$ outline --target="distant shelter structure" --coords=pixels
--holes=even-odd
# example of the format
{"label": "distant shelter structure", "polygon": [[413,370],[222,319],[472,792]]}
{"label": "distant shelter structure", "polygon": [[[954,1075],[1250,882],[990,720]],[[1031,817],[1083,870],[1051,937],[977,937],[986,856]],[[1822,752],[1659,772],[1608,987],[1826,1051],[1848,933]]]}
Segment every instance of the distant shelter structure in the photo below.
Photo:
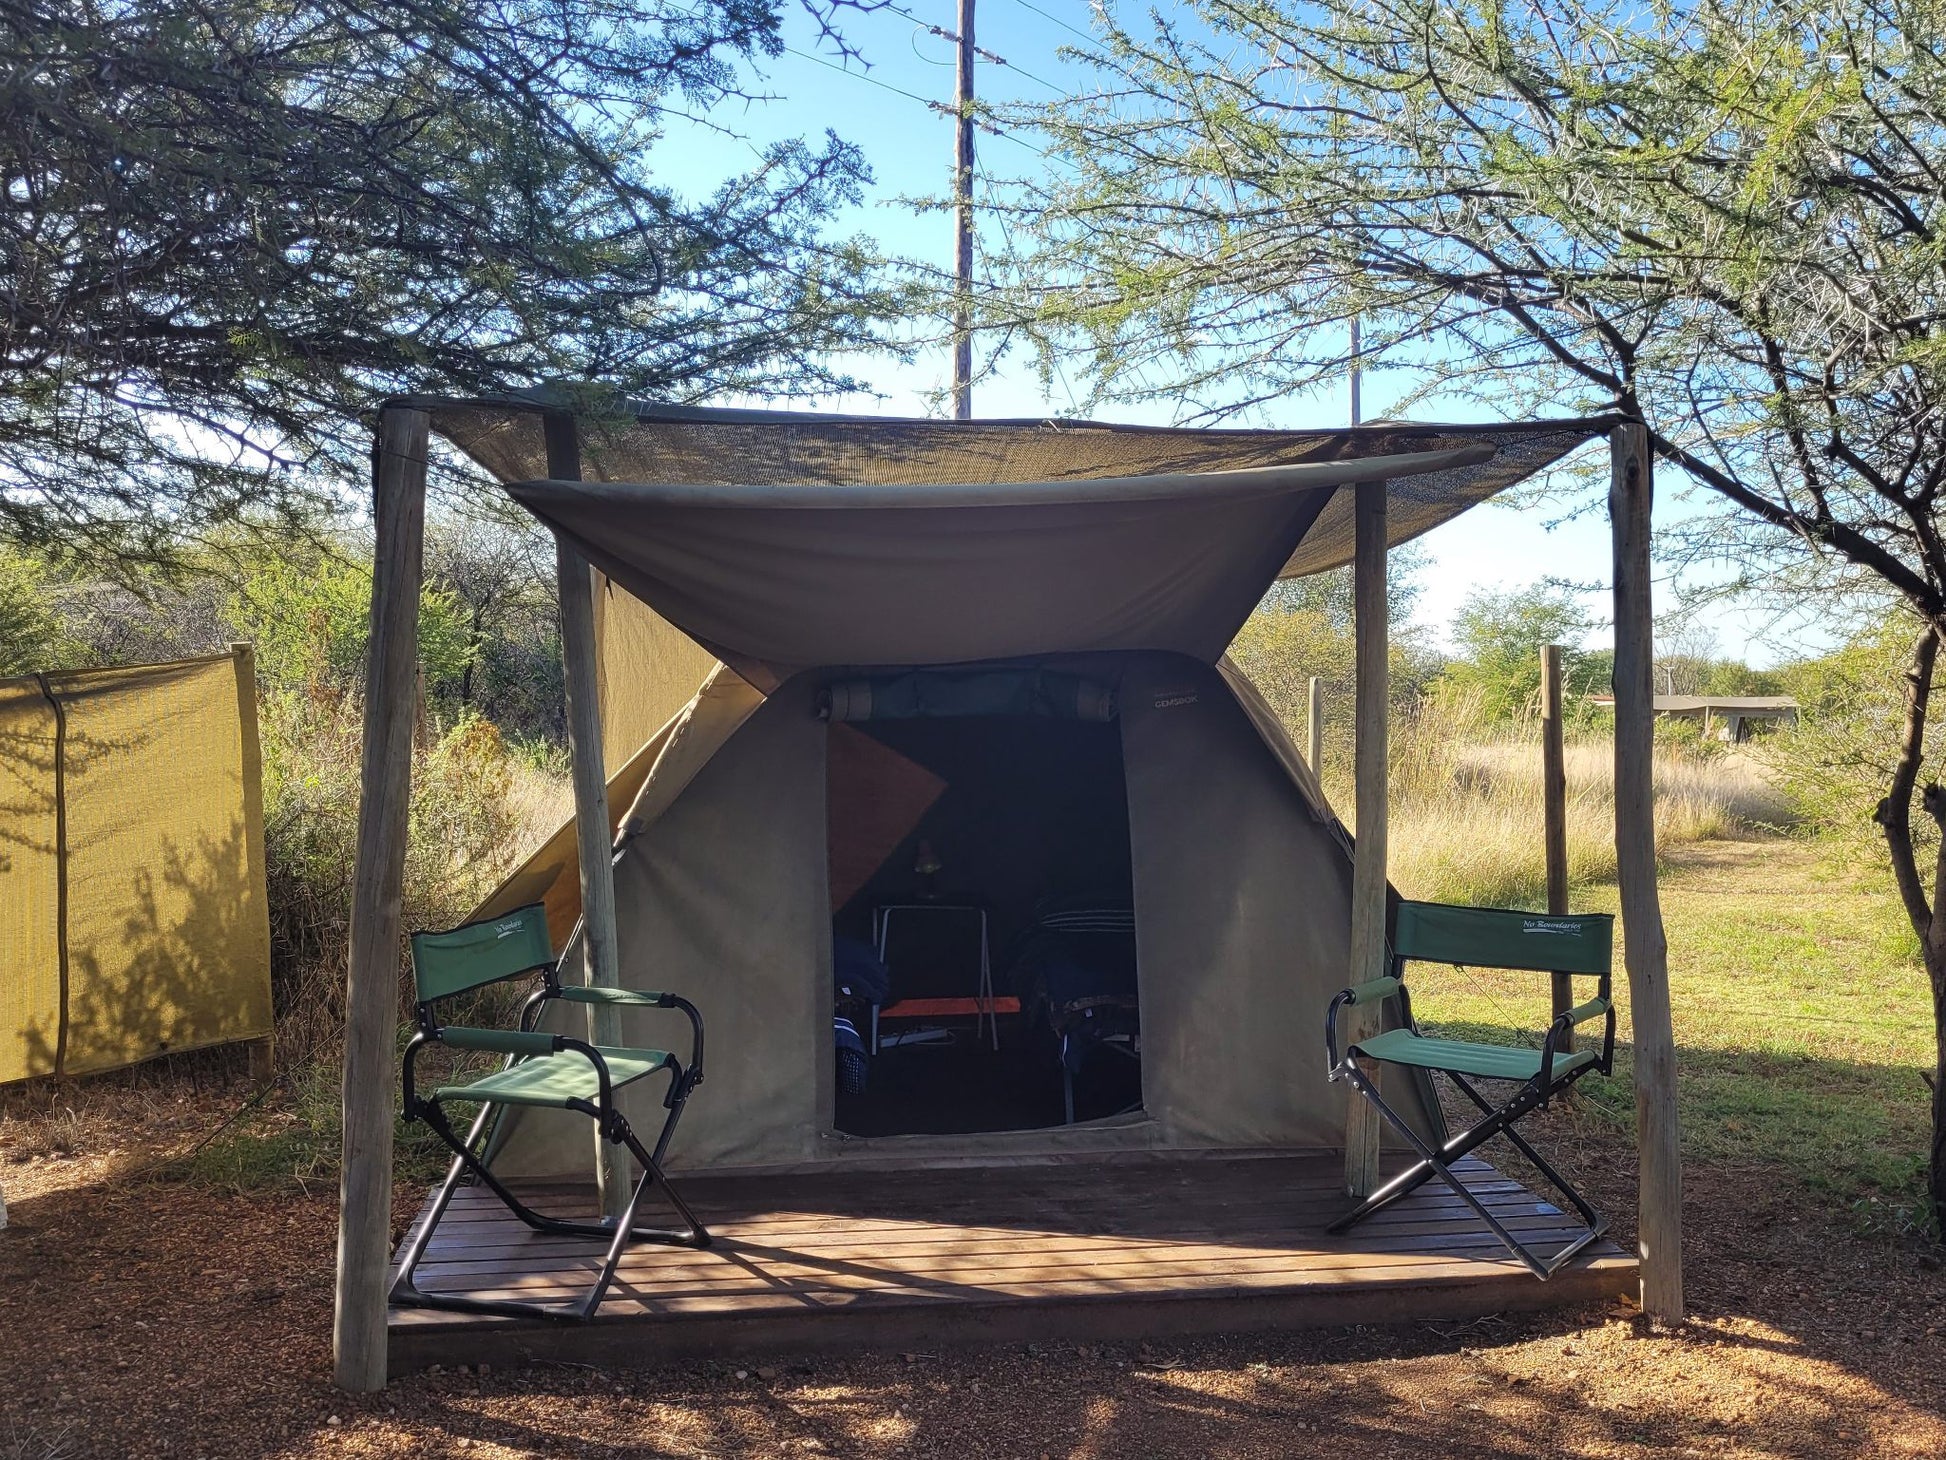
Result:
{"label": "distant shelter structure", "polygon": [[[1756,735],[1796,721],[1798,701],[1787,696],[1655,695],[1653,705],[1655,716],[1700,721],[1703,737],[1741,745]],[[1590,699],[1601,708],[1613,709],[1613,695],[1594,695]]]}

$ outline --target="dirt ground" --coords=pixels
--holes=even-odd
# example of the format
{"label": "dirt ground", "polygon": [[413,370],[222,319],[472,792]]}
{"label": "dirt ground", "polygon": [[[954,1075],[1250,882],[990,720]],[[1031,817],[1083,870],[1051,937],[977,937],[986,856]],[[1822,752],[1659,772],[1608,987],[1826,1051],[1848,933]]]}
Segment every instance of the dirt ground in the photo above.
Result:
{"label": "dirt ground", "polygon": [[[378,1397],[347,1398],[327,1380],[334,1193],[228,1195],[145,1178],[141,1168],[233,1110],[243,1091],[207,1088],[197,1095],[151,1090],[97,1103],[51,1137],[17,1120],[0,1168],[12,1223],[0,1241],[0,1460],[70,1460],[98,1456],[863,1456],[1156,1457],[1338,1455],[1553,1456],[1946,1456],[1946,1283],[1935,1248],[1859,1236],[1852,1216],[1774,1189],[1765,1171],[1693,1170],[1686,1205],[1692,1322],[1677,1332],[1653,1332],[1627,1308],[1389,1329],[1355,1328],[1140,1345],[1017,1347],[621,1372],[565,1366],[412,1374]],[[1577,1169],[1626,1173],[1627,1152],[1576,1141]],[[1625,1218],[1626,1180],[1598,1196]],[[132,1105],[142,1110],[139,1139],[127,1140]]]}

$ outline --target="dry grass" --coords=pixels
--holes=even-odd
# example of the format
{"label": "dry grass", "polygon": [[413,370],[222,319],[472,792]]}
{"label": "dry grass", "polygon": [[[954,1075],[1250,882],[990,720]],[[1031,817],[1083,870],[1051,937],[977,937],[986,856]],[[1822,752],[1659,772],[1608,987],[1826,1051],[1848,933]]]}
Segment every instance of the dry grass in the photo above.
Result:
{"label": "dry grass", "polygon": [[[1541,748],[1537,725],[1485,726],[1469,705],[1434,701],[1394,728],[1391,779],[1390,865],[1394,882],[1406,896],[1481,905],[1540,905],[1545,899]],[[1789,821],[1787,806],[1756,762],[1746,756],[1713,747],[1658,744],[1655,767],[1658,850],[1692,842],[1752,835],[1775,829]],[[1566,747],[1570,884],[1583,887],[1614,880],[1612,741],[1600,732],[1587,732]],[[1334,787],[1334,803],[1347,813],[1354,802],[1348,787]]]}

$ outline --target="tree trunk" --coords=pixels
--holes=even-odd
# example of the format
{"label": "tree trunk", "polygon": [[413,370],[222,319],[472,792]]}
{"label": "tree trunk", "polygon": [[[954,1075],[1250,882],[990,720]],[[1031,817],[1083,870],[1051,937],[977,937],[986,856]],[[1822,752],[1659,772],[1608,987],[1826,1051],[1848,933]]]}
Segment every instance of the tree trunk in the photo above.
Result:
{"label": "tree trunk", "polygon": [[[1933,1074],[1931,1140],[1928,1161],[1927,1190],[1936,1238],[1946,1243],[1946,920],[1935,913],[1922,938],[1922,950],[1932,995],[1935,1041],[1935,1066]],[[1934,895],[1936,908],[1939,888],[1946,885],[1946,789],[1932,783],[1923,792],[1922,806],[1940,828],[1942,837],[1935,863]]]}
{"label": "tree trunk", "polygon": [[1946,965],[1928,959],[1932,985],[1936,1048],[1935,1068],[1933,1078],[1931,1143],[1928,1170],[1928,1194],[1933,1214],[1935,1238],[1946,1244]]}
{"label": "tree trunk", "polygon": [[1946,886],[1946,792],[1937,784],[1927,785],[1920,800],[1924,811],[1941,829],[1942,838],[1935,861],[1933,886],[1930,897],[1918,869],[1911,829],[1910,805],[1924,755],[1926,719],[1940,639],[1937,626],[1929,623],[1916,641],[1905,679],[1905,714],[1898,757],[1889,791],[1873,813],[1885,836],[1896,883],[1909,920],[1920,941],[1933,1003],[1935,1047],[1927,1192],[1935,1234],[1946,1243],[1946,918],[1936,917],[1935,906],[1941,888]]}

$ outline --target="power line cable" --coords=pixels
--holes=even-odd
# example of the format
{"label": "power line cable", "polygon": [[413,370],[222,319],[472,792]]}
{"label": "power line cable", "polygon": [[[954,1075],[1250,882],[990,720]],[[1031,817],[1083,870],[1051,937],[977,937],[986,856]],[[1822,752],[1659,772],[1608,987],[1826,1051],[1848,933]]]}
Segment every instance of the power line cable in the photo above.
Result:
{"label": "power line cable", "polygon": [[1028,0],[1014,0],[1018,4],[1030,11],[1039,15],[1081,39],[1093,43],[1097,42],[1098,37],[1080,29]]}
{"label": "power line cable", "polygon": [[867,83],[880,89],[919,103],[935,111],[950,116],[954,114],[954,109],[948,105],[885,82],[863,71],[857,71],[826,59],[790,46],[784,46],[784,50],[790,54],[812,62],[841,75]]}
{"label": "power line cable", "polygon": [[[1014,254],[1014,244],[1006,212],[998,197],[998,191],[993,179],[983,166],[976,163],[976,174],[985,186],[991,210],[1000,228],[1004,242],[1010,255]],[[1079,416],[1080,407],[1057,354],[1049,357],[1056,375],[1069,402],[1071,414]]]}
{"label": "power line cable", "polygon": [[[784,50],[789,54],[817,64],[842,76],[857,80],[918,103],[939,114],[949,117],[955,116],[954,108],[949,105],[883,81],[866,72],[854,70],[797,48],[786,46]],[[977,117],[974,124],[981,131],[1022,148],[1046,160],[1049,155],[1045,150],[1023,140],[1018,136]]]}
{"label": "power line cable", "polygon": [[[1003,56],[975,45],[975,54],[992,64],[1012,70],[1058,94],[1065,94],[1065,88],[1020,66]],[[925,19],[902,5],[888,3],[880,7],[891,13],[901,16],[933,35],[958,45],[960,38],[957,33]]]}

